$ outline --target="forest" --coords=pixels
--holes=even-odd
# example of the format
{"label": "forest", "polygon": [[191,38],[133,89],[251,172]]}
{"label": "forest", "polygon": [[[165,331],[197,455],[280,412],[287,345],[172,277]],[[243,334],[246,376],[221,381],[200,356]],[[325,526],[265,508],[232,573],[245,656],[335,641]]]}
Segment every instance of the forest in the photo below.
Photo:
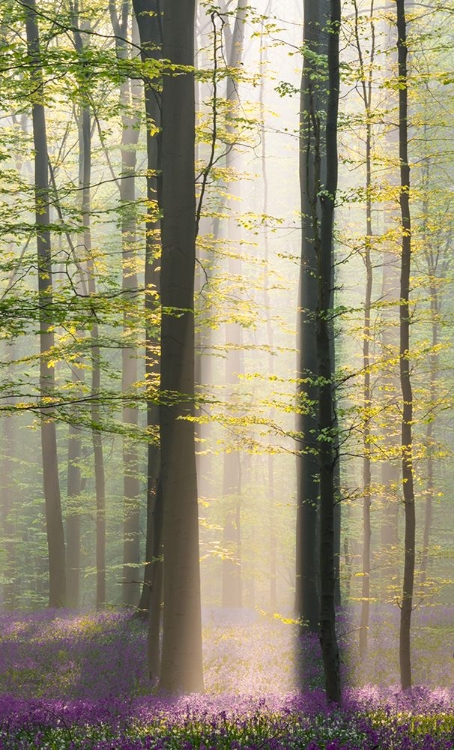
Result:
{"label": "forest", "polygon": [[453,225],[454,2],[446,0],[0,0],[0,747],[101,750],[179,749],[444,750],[454,749],[454,512],[450,506],[454,456]]}

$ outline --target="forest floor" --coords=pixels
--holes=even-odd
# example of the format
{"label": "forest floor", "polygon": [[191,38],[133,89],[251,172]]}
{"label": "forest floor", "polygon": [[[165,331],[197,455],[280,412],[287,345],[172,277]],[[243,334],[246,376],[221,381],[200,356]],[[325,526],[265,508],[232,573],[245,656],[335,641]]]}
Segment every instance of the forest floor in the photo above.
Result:
{"label": "forest floor", "polygon": [[[359,686],[346,688],[343,708],[326,709],[322,686],[318,640],[310,636],[295,645],[293,626],[282,619],[268,618],[249,612],[243,617],[205,613],[205,693],[167,701],[151,693],[145,666],[146,629],[144,623],[123,612],[77,613],[47,610],[28,614],[0,614],[0,749],[44,748],[71,750],[128,750],[172,748],[176,750],[246,749],[279,750],[297,748],[333,750],[382,749],[452,750],[454,746],[453,633],[453,608],[428,608],[415,615],[413,643],[415,688],[403,696],[398,687],[396,628],[399,620],[394,608],[374,609],[368,659],[358,660],[355,654],[357,636],[356,613],[341,619],[344,683]],[[295,690],[295,663],[301,659],[304,665],[305,690]]]}

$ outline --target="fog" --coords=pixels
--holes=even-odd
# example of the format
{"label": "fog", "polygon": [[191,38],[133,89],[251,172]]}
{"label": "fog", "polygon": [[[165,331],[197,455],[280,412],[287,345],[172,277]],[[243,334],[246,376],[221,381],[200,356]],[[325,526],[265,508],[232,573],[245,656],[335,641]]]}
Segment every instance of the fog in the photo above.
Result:
{"label": "fog", "polygon": [[[99,4],[81,10],[80,27],[86,35],[92,23],[93,72],[87,85],[72,58],[76,44],[58,32],[51,1],[40,24],[51,55],[44,65],[44,100],[48,137],[52,299],[38,291],[36,250],[32,97],[18,65],[23,20],[5,8],[0,35],[13,74],[2,82],[0,160],[2,353],[1,390],[1,483],[0,605],[3,612],[38,612],[49,605],[49,527],[58,520],[43,499],[42,441],[50,423],[56,427],[56,468],[66,550],[67,600],[50,601],[52,607],[87,612],[102,609],[148,614],[151,564],[161,562],[162,548],[148,546],[157,521],[159,372],[159,306],[157,288],[146,288],[146,232],[159,245],[156,202],[147,201],[147,149],[142,77],[134,72],[134,54],[125,53],[132,74],[114,66],[114,42],[108,14]],[[296,560],[297,457],[304,439],[296,430],[298,287],[301,261],[300,92],[303,53],[302,3],[255,0],[245,11],[234,64],[228,59],[229,34],[233,34],[236,7],[199,8],[196,33],[197,201],[211,159],[200,212],[195,279],[195,409],[193,417],[196,445],[202,614],[206,692],[252,695],[280,694],[321,684],[318,636],[308,633],[295,610]],[[339,566],[337,626],[345,685],[386,687],[399,684],[399,621],[405,548],[399,376],[400,240],[396,36],[389,10],[378,9],[371,42],[370,9],[361,1],[359,26],[354,27],[354,5],[346,7],[341,39],[342,76],[339,127],[339,181],[335,217],[334,313],[335,380],[341,527],[336,558]],[[413,435],[416,523],[416,561],[412,629],[413,684],[437,687],[450,686],[453,589],[450,489],[452,485],[452,199],[450,59],[442,9],[433,15],[425,38],[422,11],[416,9],[410,25],[410,156],[412,175],[411,372],[414,402]],[[365,329],[366,247],[371,255],[370,321]],[[83,176],[88,147],[82,112],[90,112],[90,185]],[[366,187],[366,125],[370,124],[372,182]],[[373,69],[368,113],[363,110],[364,72]],[[120,183],[133,180],[136,194],[126,199]],[[364,483],[364,458],[370,461],[370,482]],[[364,539],[370,533],[370,557],[365,562]],[[125,131],[138,135],[136,144],[124,142]],[[371,390],[365,404],[364,376],[367,371]],[[40,351],[43,332],[54,340]],[[369,636],[360,653],[360,628]],[[371,527],[364,525],[366,494]],[[366,217],[368,196],[372,196],[369,229]]]}

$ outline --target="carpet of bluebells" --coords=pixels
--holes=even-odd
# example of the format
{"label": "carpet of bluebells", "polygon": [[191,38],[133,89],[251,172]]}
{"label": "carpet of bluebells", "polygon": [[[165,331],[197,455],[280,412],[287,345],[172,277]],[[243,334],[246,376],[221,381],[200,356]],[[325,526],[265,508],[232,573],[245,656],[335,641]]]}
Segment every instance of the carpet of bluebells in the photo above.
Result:
{"label": "carpet of bluebells", "polygon": [[[327,708],[321,684],[320,657],[317,639],[308,637],[295,645],[291,624],[250,616],[242,622],[218,616],[205,618],[205,693],[167,701],[153,694],[147,678],[144,658],[146,637],[145,624],[125,613],[74,613],[48,610],[29,614],[0,614],[0,749],[45,748],[72,750],[135,750],[150,749],[200,750],[248,748],[256,750],[282,750],[301,747],[310,750],[406,750],[446,750],[454,748],[454,690],[451,686],[453,674],[454,611],[441,607],[415,614],[414,639],[415,682],[425,684],[403,695],[396,686],[398,674],[396,638],[397,616],[393,609],[375,609],[368,658],[360,661],[355,657],[357,634],[355,612],[339,621],[344,653],[349,654],[343,661],[344,681],[361,686],[346,688],[343,708]],[[296,660],[304,665],[305,688],[297,691],[294,686]]]}

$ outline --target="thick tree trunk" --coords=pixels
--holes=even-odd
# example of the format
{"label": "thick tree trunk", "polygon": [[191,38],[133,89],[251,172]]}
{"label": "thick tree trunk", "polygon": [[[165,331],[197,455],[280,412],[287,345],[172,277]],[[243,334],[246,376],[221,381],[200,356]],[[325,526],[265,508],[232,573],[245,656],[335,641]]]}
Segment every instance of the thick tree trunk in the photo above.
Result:
{"label": "thick tree trunk", "polygon": [[[38,290],[40,302],[40,382],[41,398],[53,398],[55,394],[55,371],[49,360],[49,353],[54,344],[52,321],[52,268],[49,203],[49,184],[48,159],[45,112],[43,102],[43,79],[38,25],[35,0],[27,0],[24,4],[26,19],[27,48],[31,67],[33,137],[35,156],[35,188],[36,228],[38,263]],[[58,468],[56,428],[51,409],[47,409],[42,413],[41,432],[46,525],[49,559],[49,607],[62,607],[66,605],[66,575],[65,550]]]}
{"label": "thick tree trunk", "polygon": [[315,382],[317,371],[316,314],[319,290],[318,285],[317,256],[320,244],[320,208],[318,195],[326,176],[326,155],[322,146],[324,122],[322,113],[326,110],[327,83],[320,74],[320,65],[318,55],[327,55],[327,39],[326,26],[329,15],[329,1],[319,3],[312,0],[304,0],[304,43],[307,53],[304,58],[301,86],[300,115],[300,179],[302,222],[302,242],[299,287],[298,326],[298,387],[297,426],[301,442],[297,465],[296,589],[295,609],[304,626],[313,632],[318,632],[319,622],[318,557],[317,542],[319,535],[318,523],[319,485],[318,449],[316,436],[318,424],[317,411],[317,389]]}
{"label": "thick tree trunk", "polygon": [[405,0],[396,0],[397,12],[399,95],[399,146],[400,174],[401,244],[400,329],[400,378],[402,394],[402,422],[401,426],[402,476],[405,519],[404,550],[404,567],[400,627],[400,637],[399,650],[401,683],[402,689],[410,689],[412,684],[411,663],[411,624],[415,563],[415,500],[414,493],[412,429],[413,413],[413,398],[410,371],[410,307],[409,303],[412,247],[411,241],[410,188],[410,170],[408,152],[408,106],[407,45]]}
{"label": "thick tree trunk", "polygon": [[[176,76],[169,72],[164,78],[162,112],[163,227],[162,232],[161,292],[162,310],[161,337],[161,396],[160,419],[161,449],[161,475],[163,498],[164,594],[163,646],[159,687],[163,692],[173,694],[203,691],[200,584],[197,491],[193,414],[194,410],[194,288],[196,217],[194,167],[195,119],[194,76],[189,71]],[[195,0],[167,0],[165,7],[163,57],[177,65],[194,66],[194,30]]]}

